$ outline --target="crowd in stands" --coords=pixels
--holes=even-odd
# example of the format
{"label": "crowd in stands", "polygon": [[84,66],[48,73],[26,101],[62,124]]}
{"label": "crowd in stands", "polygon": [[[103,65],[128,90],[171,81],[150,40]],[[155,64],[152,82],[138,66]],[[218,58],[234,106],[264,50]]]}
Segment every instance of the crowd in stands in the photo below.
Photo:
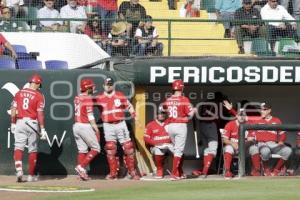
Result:
{"label": "crowd in stands", "polygon": [[[2,19],[0,23],[0,31],[8,32],[23,31],[29,30],[31,25],[35,25],[34,31],[42,31],[65,32],[69,31],[73,33],[85,34],[89,36],[103,49],[113,56],[127,56],[136,54],[140,56],[153,55],[162,55],[163,45],[157,41],[159,35],[155,27],[152,26],[152,17],[146,15],[146,10],[139,2],[139,0],[131,0],[122,2],[118,8],[118,0],[97,0],[93,1],[81,0],[73,0],[61,1],[57,0],[31,1],[10,1],[6,0],[1,3],[2,7],[1,12]],[[59,19],[75,19],[65,21]],[[22,20],[13,20],[18,18],[24,19]],[[50,20],[52,18],[55,20]],[[136,34],[137,29],[138,33]]]}
{"label": "crowd in stands", "polygon": [[[277,40],[284,37],[293,39],[297,42],[299,40],[297,34],[297,24],[294,20],[299,19],[300,6],[300,0],[293,0],[290,5],[288,1],[282,0],[244,0],[216,0],[216,4],[215,6],[217,15],[219,19],[224,20],[223,23],[225,31],[224,38],[236,38],[239,49],[238,53],[243,54],[245,53],[243,44],[244,38],[266,38],[271,47],[271,52],[275,52],[275,44]],[[293,9],[293,16],[288,12],[291,8]],[[270,20],[272,21],[264,23],[261,20]],[[274,22],[272,20],[279,20]],[[292,5],[292,7],[288,6]]]}

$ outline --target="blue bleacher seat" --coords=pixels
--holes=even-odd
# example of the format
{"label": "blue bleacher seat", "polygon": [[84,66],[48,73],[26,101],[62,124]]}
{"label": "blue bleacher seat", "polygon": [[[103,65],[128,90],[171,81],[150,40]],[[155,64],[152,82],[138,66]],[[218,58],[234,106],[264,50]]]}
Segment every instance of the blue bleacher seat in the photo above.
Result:
{"label": "blue bleacher seat", "polygon": [[12,46],[16,53],[27,53],[27,49],[26,48],[24,45],[12,45]]}
{"label": "blue bleacher seat", "polygon": [[11,57],[7,56],[1,56],[0,59],[0,69],[15,69],[15,62]]}
{"label": "blue bleacher seat", "polygon": [[17,59],[34,59],[32,55],[28,53],[24,52],[18,52],[16,53],[17,55]]}
{"label": "blue bleacher seat", "polygon": [[67,69],[68,69],[68,63],[66,61],[58,60],[47,60],[49,61],[45,61],[45,63],[46,69],[51,70]]}
{"label": "blue bleacher seat", "polygon": [[20,59],[22,60],[18,60],[18,68],[21,69],[43,69],[42,67],[42,63],[41,61],[30,59],[32,60],[28,59]]}

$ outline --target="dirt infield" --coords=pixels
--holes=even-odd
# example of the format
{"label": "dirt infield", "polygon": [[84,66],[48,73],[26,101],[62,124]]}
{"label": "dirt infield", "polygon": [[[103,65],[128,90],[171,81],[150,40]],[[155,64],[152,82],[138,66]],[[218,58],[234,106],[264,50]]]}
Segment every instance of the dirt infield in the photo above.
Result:
{"label": "dirt infield", "polygon": [[[89,181],[81,181],[77,179],[77,176],[69,176],[65,178],[61,178],[59,177],[55,178],[51,177],[41,177],[39,181],[35,182],[16,183],[16,176],[0,176],[0,186],[6,186],[10,185],[17,186],[62,186],[62,187],[67,186],[72,187],[70,186],[86,188],[91,188],[99,191],[100,190],[117,189],[126,188],[134,185],[143,185],[148,183],[144,181],[141,181],[137,184],[137,181],[129,180],[121,179],[123,180],[117,180],[111,181],[103,180],[103,177],[94,177]],[[49,193],[27,192],[20,192],[0,191],[0,200],[27,200],[38,197],[42,197],[51,196],[55,195],[55,193]]]}

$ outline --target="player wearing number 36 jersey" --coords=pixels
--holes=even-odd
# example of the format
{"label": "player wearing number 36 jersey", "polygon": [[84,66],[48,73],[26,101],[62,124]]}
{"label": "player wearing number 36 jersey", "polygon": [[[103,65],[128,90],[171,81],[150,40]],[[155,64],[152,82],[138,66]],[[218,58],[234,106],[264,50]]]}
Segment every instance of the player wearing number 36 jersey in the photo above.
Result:
{"label": "player wearing number 36 jersey", "polygon": [[187,136],[187,125],[189,118],[193,116],[195,111],[192,106],[188,98],[183,96],[183,92],[184,84],[182,80],[174,80],[172,84],[172,88],[174,93],[171,97],[167,98],[163,105],[163,110],[168,112],[168,116],[166,129],[170,136],[174,145],[174,155],[173,160],[172,179],[174,180],[181,179],[183,176],[182,166],[183,164],[183,158],[182,158]]}
{"label": "player wearing number 36 jersey", "polygon": [[11,131],[14,135],[15,141],[14,156],[16,173],[18,182],[23,182],[22,178],[23,174],[22,162],[23,156],[23,152],[27,143],[28,147],[28,154],[29,152],[28,161],[29,165],[28,172],[29,175],[27,179],[29,181],[34,181],[38,179],[34,176],[37,158],[38,140],[38,135],[43,140],[47,140],[47,134],[44,127],[44,107],[45,103],[44,96],[39,92],[42,82],[42,77],[36,74],[30,78],[29,83],[30,83],[29,88],[24,88],[17,92],[12,103],[11,114]]}

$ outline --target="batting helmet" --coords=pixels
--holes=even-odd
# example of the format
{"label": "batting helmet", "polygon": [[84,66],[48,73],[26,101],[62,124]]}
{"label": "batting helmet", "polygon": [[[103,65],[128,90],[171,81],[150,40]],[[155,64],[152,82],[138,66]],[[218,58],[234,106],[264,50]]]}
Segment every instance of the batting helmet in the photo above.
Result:
{"label": "batting helmet", "polygon": [[184,88],[184,84],[183,81],[179,79],[180,80],[174,80],[172,84],[172,89],[177,91],[178,90],[182,90]]}
{"label": "batting helmet", "polygon": [[82,92],[84,92],[89,89],[92,89],[95,85],[93,81],[94,80],[88,79],[85,79],[81,80],[80,84],[80,88]]}
{"label": "batting helmet", "polygon": [[30,83],[42,84],[42,79],[40,75],[36,74],[34,74],[34,76],[33,74],[29,80],[29,84]]}

